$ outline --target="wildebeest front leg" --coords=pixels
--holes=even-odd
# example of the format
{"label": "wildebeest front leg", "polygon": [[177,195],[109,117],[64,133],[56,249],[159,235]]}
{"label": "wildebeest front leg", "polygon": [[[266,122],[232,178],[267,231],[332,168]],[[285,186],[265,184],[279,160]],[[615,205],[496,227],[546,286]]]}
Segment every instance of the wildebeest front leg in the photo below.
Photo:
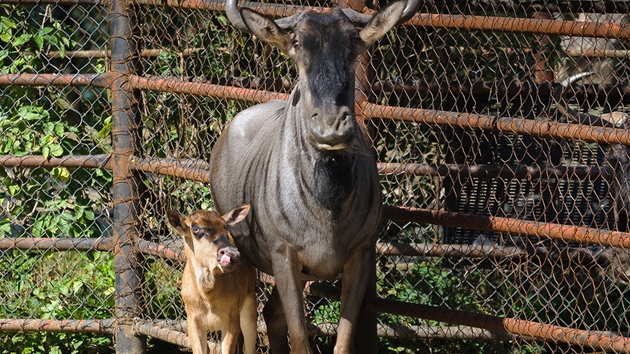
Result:
{"label": "wildebeest front leg", "polygon": [[307,327],[304,313],[303,296],[303,288],[304,284],[300,278],[296,253],[288,246],[286,253],[274,255],[272,260],[276,286],[264,311],[272,354],[284,354],[289,353],[289,349],[286,336],[288,330],[291,346],[291,353],[309,354],[313,352],[309,348]]}
{"label": "wildebeest front leg", "polygon": [[370,276],[370,265],[374,260],[374,245],[369,243],[369,246],[358,249],[346,263],[343,268],[342,283],[342,289],[340,301],[340,318],[338,326],[338,334],[336,344],[334,350],[334,354],[343,354],[354,353],[354,349],[353,345],[358,316]]}

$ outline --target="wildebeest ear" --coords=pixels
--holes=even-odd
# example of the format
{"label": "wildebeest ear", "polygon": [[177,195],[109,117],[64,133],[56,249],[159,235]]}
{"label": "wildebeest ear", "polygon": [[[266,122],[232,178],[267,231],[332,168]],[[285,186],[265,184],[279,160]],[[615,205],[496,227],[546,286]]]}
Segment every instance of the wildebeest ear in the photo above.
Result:
{"label": "wildebeest ear", "polygon": [[189,229],[187,225],[183,222],[183,216],[178,212],[173,210],[169,210],[168,212],[167,210],[167,215],[169,222],[179,233],[183,235],[187,235]]}
{"label": "wildebeest ear", "polygon": [[241,8],[241,15],[245,24],[253,35],[254,35],[259,39],[278,48],[286,54],[291,55],[289,49],[291,48],[290,43],[291,38],[288,32],[279,27],[274,21],[266,16],[248,8]]}
{"label": "wildebeest ear", "polygon": [[232,225],[236,224],[244,219],[247,215],[250,209],[250,205],[248,204],[244,204],[235,208],[222,216],[222,217],[226,222],[228,225]]}
{"label": "wildebeest ear", "polygon": [[358,48],[359,54],[363,53],[366,50],[376,41],[386,34],[392,27],[394,27],[400,18],[406,5],[406,0],[401,0],[390,3],[375,14],[364,28],[360,32],[360,37],[364,44]]}

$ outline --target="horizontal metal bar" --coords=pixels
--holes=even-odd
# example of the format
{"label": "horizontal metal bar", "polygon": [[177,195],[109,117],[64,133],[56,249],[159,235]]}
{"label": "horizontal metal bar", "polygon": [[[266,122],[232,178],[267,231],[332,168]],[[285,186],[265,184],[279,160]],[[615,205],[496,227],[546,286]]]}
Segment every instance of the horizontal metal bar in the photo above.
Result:
{"label": "horizontal metal bar", "polygon": [[[505,32],[586,37],[605,38],[630,39],[630,26],[624,23],[598,22],[505,17],[466,15],[438,14],[431,14],[423,13],[414,16],[405,24],[411,26],[434,28],[447,28],[468,30],[497,31]],[[135,4],[146,5],[167,6],[201,10],[224,11],[224,1],[218,0],[134,0]],[[322,12],[332,10],[328,8],[262,3],[246,2],[241,6],[249,7],[269,16],[278,17],[289,16],[297,12],[312,10]],[[111,0],[104,1],[90,0],[2,0],[0,3],[14,4],[43,3],[88,4],[99,4],[108,7]],[[366,11],[368,15],[374,11]]]}
{"label": "horizontal metal bar", "polygon": [[[529,321],[468,312],[442,307],[437,307],[419,304],[414,304],[382,298],[372,298],[372,306],[375,311],[454,324],[485,329],[492,332],[519,335],[548,341],[559,342],[610,351],[630,353],[630,338],[609,333],[581,330]],[[306,291],[310,294],[338,301],[341,289],[322,282],[312,282],[307,284]]]}
{"label": "horizontal metal bar", "polygon": [[396,243],[376,243],[376,253],[389,256],[395,255],[402,256],[435,257],[458,258],[483,258],[496,259],[512,257],[527,256],[525,252],[517,247],[503,247],[479,245],[436,244],[418,244]]}
{"label": "horizontal metal bar", "polygon": [[465,30],[481,30],[548,35],[556,35],[584,37],[630,39],[630,26],[625,23],[620,23],[585,21],[551,20],[546,19],[524,18],[502,17],[467,15],[433,14],[417,14],[405,24],[419,27],[460,29]]}
{"label": "horizontal metal bar", "polygon": [[[540,97],[543,101],[553,95],[553,90],[561,84],[557,83],[552,85],[547,83],[543,84],[527,81],[511,81],[507,83],[503,81],[489,82],[479,81],[462,83],[439,81],[429,81],[417,79],[403,81],[379,80],[374,82],[371,89],[377,92],[400,92],[405,91],[436,95],[455,95],[472,96],[476,98],[489,100],[491,98],[500,100],[504,97]],[[630,85],[620,84],[588,84],[572,87],[571,94],[580,102],[596,102],[601,105],[611,100],[617,102],[630,103]]]}
{"label": "horizontal metal bar", "polygon": [[[133,330],[138,334],[146,335],[186,348],[190,348],[190,342],[186,333],[181,332],[154,324],[149,321],[139,320],[133,325]],[[209,342],[210,349],[210,353],[215,353],[221,346],[214,342]]]}
{"label": "horizontal metal bar", "polygon": [[553,138],[580,140],[605,144],[622,144],[630,147],[630,131],[626,129],[596,127],[584,125],[533,120],[517,118],[494,117],[486,115],[408,108],[377,105],[372,103],[365,103],[362,108],[362,112],[366,118],[380,118],[431,124],[455,126],[465,128],[507,132]]}
{"label": "horizontal metal bar", "polygon": [[614,175],[614,171],[609,168],[602,168],[595,166],[554,166],[500,165],[477,165],[447,164],[437,165],[405,163],[378,163],[378,170],[380,174],[387,175],[397,175],[401,174],[416,175],[443,176],[453,176],[487,178],[512,178],[525,179],[546,178],[569,179],[586,179],[590,180],[605,179],[611,179]]}
{"label": "horizontal metal bar", "polygon": [[384,218],[396,221],[424,223],[477,230],[501,232],[526,236],[546,237],[566,241],[615,247],[630,248],[630,233],[583,227],[557,224],[500,217],[468,214],[464,213],[414,208],[384,206]]}
{"label": "horizontal metal bar", "polygon": [[77,250],[78,251],[90,251],[95,250],[108,252],[113,250],[113,239],[110,237],[88,238],[25,238],[5,237],[0,239],[0,250],[7,250],[17,249],[24,250],[40,250],[63,251]]}
{"label": "horizontal metal bar", "polygon": [[144,158],[132,156],[129,162],[129,168],[133,170],[140,171],[149,172],[162,175],[188,179],[188,180],[206,183],[210,183],[210,172],[208,168],[210,166],[202,166],[197,162],[183,161],[175,159],[157,158]]}
{"label": "horizontal metal bar", "polygon": [[[423,175],[438,176],[467,176],[483,178],[494,178],[498,177],[509,178],[559,178],[595,180],[603,178],[608,179],[612,177],[614,173],[610,168],[605,168],[585,166],[563,166],[545,167],[520,165],[512,166],[488,165],[477,165],[447,164],[439,165],[417,164],[385,163],[377,163],[379,173],[384,175],[395,174]],[[129,167],[134,170],[181,178],[204,183],[209,183],[211,179],[209,165],[192,165],[196,162],[165,158],[142,158],[133,156],[130,160]],[[2,161],[0,157],[0,166]]]}
{"label": "horizontal metal bar", "polygon": [[102,87],[104,88],[109,86],[109,73],[103,74],[0,74],[0,86],[87,86]]}
{"label": "horizontal metal bar", "polygon": [[[404,24],[412,26],[435,28],[450,28],[470,30],[484,30],[508,32],[589,37],[630,39],[630,25],[618,23],[536,19],[528,18],[522,18],[468,15],[434,14],[417,14]],[[272,3],[253,3],[244,2],[240,6],[251,8],[271,17],[286,17],[298,12],[313,10],[320,12],[330,11],[330,8],[300,6],[294,5],[284,5]],[[135,0],[136,3],[219,11],[224,11],[224,0]],[[367,14],[373,14],[375,11],[366,11]]]}
{"label": "horizontal metal bar", "polygon": [[213,84],[187,82],[181,81],[171,78],[163,78],[151,76],[147,77],[141,77],[132,75],[129,82],[132,89],[142,89],[173,93],[188,94],[193,94],[201,96],[244,101],[248,102],[261,103],[276,99],[288,99],[289,94],[266,91],[262,91],[243,88],[215,85]]}
{"label": "horizontal metal bar", "polygon": [[51,320],[29,319],[0,319],[0,331],[21,331],[38,332],[42,331],[51,332],[78,332],[89,333],[114,334],[116,330],[115,320],[111,319],[93,320]]}
{"label": "horizontal metal bar", "polygon": [[184,262],[186,261],[184,250],[181,248],[171,247],[167,246],[141,239],[137,239],[136,246],[137,250],[145,254],[156,256],[161,258]]}
{"label": "horizontal metal bar", "polygon": [[[107,58],[111,57],[111,52],[108,50],[80,50],[76,51],[67,51],[63,52],[59,51],[51,51],[44,54],[50,58],[89,58],[87,59],[96,58]],[[184,57],[196,54],[204,50],[203,48],[188,48],[181,51],[172,51],[161,49],[145,49],[140,51],[139,56],[142,57],[157,57],[164,53],[171,53],[184,56]]]}
{"label": "horizontal metal bar", "polygon": [[479,328],[464,326],[396,326],[384,324],[379,324],[377,330],[377,336],[384,338],[407,339],[434,339],[457,340],[474,340],[497,341],[502,341],[513,340],[515,336],[505,333],[499,333]]}
{"label": "horizontal metal bar", "polygon": [[20,157],[9,155],[0,155],[0,166],[7,168],[22,167],[26,168],[43,167],[90,168],[96,168],[111,169],[110,160],[111,154],[102,154],[100,155],[79,155],[59,157],[51,157],[47,158],[43,156],[39,155],[20,156]]}

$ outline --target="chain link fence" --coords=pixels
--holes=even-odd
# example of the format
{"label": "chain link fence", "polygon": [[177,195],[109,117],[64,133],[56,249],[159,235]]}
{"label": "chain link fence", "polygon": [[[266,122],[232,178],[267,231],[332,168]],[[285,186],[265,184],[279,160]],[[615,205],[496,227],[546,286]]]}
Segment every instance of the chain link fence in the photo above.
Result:
{"label": "chain link fence", "polygon": [[[377,156],[386,210],[377,250],[376,297],[378,353],[513,353],[630,352],[630,239],[628,216],[630,197],[630,135],[627,130],[630,111],[630,3],[623,1],[423,1],[416,16],[381,39],[359,63],[357,82],[357,113],[369,130]],[[10,353],[176,352],[189,345],[185,333],[185,315],[179,291],[183,257],[180,238],[167,226],[166,211],[172,208],[184,213],[213,207],[207,165],[212,147],[222,129],[236,113],[255,103],[287,96],[298,77],[294,67],[283,54],[229,25],[219,0],[101,2],[94,0],[1,0],[0,11],[0,223],[0,352]],[[316,352],[331,353],[338,317],[335,284],[313,283],[306,287],[307,308]],[[272,16],[283,16],[312,7],[327,8],[340,5],[334,1],[248,2],[247,6]],[[273,280],[261,273],[258,289],[260,307],[265,302]],[[368,13],[386,2],[342,3]],[[259,353],[268,353],[264,323],[259,315]]]}

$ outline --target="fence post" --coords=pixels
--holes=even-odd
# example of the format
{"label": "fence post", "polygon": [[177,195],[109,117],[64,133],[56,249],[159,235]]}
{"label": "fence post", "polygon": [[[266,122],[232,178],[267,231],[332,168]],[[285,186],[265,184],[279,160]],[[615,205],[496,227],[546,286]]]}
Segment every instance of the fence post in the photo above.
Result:
{"label": "fence post", "polygon": [[141,119],[137,107],[137,102],[129,85],[129,75],[136,73],[132,55],[136,49],[132,39],[132,30],[133,22],[125,0],[113,0],[110,8],[111,43],[111,79],[110,83],[111,95],[112,123],[113,224],[114,242],[115,292],[115,316],[118,327],[115,337],[115,348],[117,354],[137,354],[146,353],[146,337],[135,333],[133,327],[134,321],[142,315],[143,306],[141,285],[143,280],[142,255],[136,251],[135,242],[140,236],[138,218],[139,212],[138,187],[141,181],[129,168],[130,157],[135,154],[139,156]]}

